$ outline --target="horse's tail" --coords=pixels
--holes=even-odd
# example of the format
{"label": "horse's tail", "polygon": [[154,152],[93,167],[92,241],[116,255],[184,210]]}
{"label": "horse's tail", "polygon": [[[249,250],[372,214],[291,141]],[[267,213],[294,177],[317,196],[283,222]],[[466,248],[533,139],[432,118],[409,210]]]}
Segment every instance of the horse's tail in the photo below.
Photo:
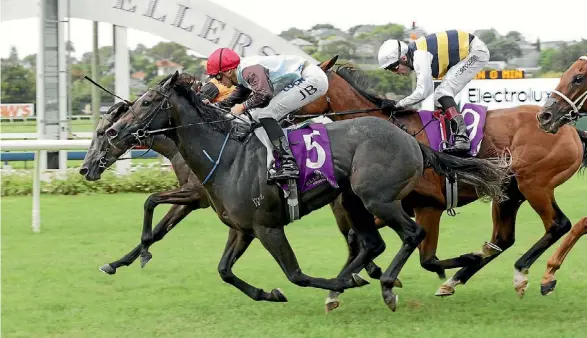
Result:
{"label": "horse's tail", "polygon": [[488,197],[497,201],[502,201],[507,198],[503,190],[510,176],[510,164],[503,158],[490,159],[468,158],[462,158],[447,154],[435,151],[428,146],[418,142],[424,159],[425,168],[432,168],[438,175],[446,176],[455,173],[458,181],[473,186],[480,198]]}
{"label": "horse's tail", "polygon": [[583,157],[582,164],[580,170],[580,171],[584,171],[587,167],[587,131],[579,130],[581,129],[576,128],[576,130],[583,145]]}

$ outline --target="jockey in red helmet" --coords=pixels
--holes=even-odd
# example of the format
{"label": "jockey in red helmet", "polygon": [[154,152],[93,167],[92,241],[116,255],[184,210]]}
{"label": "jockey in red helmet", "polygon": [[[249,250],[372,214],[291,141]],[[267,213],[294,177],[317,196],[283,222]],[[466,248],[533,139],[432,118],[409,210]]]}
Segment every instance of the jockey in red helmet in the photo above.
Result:
{"label": "jockey in red helmet", "polygon": [[222,106],[231,106],[231,113],[238,114],[248,111],[254,120],[258,121],[263,127],[271,144],[264,142],[268,152],[276,150],[280,161],[280,168],[270,171],[269,180],[297,179],[299,175],[299,169],[290,150],[288,142],[278,121],[289,113],[302,107],[314,101],[326,93],[328,89],[328,80],[326,75],[318,65],[311,64],[301,57],[292,55],[252,56],[241,59],[237,53],[227,48],[219,48],[209,56],[207,64],[207,73],[226,85],[237,85],[229,97],[219,103]]}

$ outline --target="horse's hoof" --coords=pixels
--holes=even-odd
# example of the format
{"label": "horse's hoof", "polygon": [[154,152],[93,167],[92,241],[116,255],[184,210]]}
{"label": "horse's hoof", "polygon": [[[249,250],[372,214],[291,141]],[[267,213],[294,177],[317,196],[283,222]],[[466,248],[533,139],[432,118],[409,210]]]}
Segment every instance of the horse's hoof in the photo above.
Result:
{"label": "horse's hoof", "polygon": [[455,292],[455,288],[449,285],[441,285],[437,291],[436,291],[435,295],[440,297],[444,297],[453,295]]}
{"label": "horse's hoof", "polygon": [[289,301],[287,299],[279,288],[278,288],[271,290],[271,294],[275,302],[285,302]]}
{"label": "horse's hoof", "polygon": [[396,294],[392,294],[388,296],[384,298],[384,300],[389,309],[393,312],[395,312],[397,307],[398,299],[398,295]]}
{"label": "horse's hoof", "polygon": [[109,264],[105,264],[99,268],[99,270],[105,273],[110,275],[114,275],[116,273],[116,269],[115,269]]}
{"label": "horse's hoof", "polygon": [[141,254],[141,268],[145,268],[144,267],[152,258],[152,254],[149,252],[144,253],[146,254]]}
{"label": "horse's hoof", "polygon": [[527,280],[524,284],[520,285],[515,287],[515,290],[519,298],[521,299],[525,296],[525,292],[528,284]]}
{"label": "horse's hoof", "polygon": [[340,301],[336,298],[332,298],[328,297],[325,303],[325,312],[328,313],[334,310],[340,306]]}
{"label": "horse's hoof", "polygon": [[516,292],[519,298],[523,298],[529,282],[528,279],[528,270],[520,271],[516,269],[514,271],[514,277],[513,284]]}
{"label": "horse's hoof", "polygon": [[557,282],[557,280],[553,280],[551,281],[541,285],[541,294],[544,296],[550,295],[554,290],[556,286]]}
{"label": "horse's hoof", "polygon": [[356,287],[361,287],[370,284],[370,283],[358,274],[354,273],[353,272],[352,277]]}

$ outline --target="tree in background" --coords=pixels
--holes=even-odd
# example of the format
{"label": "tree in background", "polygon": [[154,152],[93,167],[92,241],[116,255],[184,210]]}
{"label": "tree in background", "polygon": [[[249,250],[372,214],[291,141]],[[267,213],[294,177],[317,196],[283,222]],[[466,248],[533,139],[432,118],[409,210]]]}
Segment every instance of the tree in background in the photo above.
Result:
{"label": "tree in background", "polygon": [[382,96],[389,94],[402,97],[410,94],[412,90],[412,85],[410,77],[398,75],[384,70],[377,69],[375,70],[369,70],[365,72],[371,84],[371,89],[377,94]]}
{"label": "tree in background", "polygon": [[[187,48],[176,43],[162,42],[150,48],[140,44],[135,49],[130,51],[130,74],[137,72],[144,72],[146,76],[143,80],[145,84],[158,82],[156,60],[167,59],[183,66],[183,71],[200,77],[204,70],[201,64],[202,59],[189,55]],[[36,84],[35,80],[36,68],[36,54],[32,54],[20,59],[16,47],[11,47],[9,57],[2,60],[2,103],[36,102]],[[72,92],[72,104],[73,114],[79,113],[83,106],[91,101],[91,89],[93,85],[88,81],[84,80],[84,75],[91,74],[91,66],[92,52],[86,52],[78,59],[72,57],[71,68]],[[112,46],[104,46],[99,49],[99,60],[98,71],[100,75],[99,83],[110,90],[114,90],[114,58]],[[102,102],[112,102],[113,98],[107,93],[100,91]],[[75,51],[73,43],[69,42],[65,45],[71,52]]]}
{"label": "tree in background", "polygon": [[524,41],[522,34],[516,31],[510,31],[504,36],[500,35],[494,28],[488,29],[476,30],[473,34],[479,37],[487,46],[490,52],[490,61],[507,61],[513,58],[522,56],[522,52],[520,48],[519,44]]}
{"label": "tree in background", "polygon": [[565,71],[581,56],[587,52],[587,39],[582,39],[581,41],[573,43],[562,43],[559,49],[548,48],[541,50],[540,59],[539,65],[540,65],[542,74],[553,73],[561,73]]}
{"label": "tree in background", "polygon": [[503,38],[499,37],[499,38],[487,44],[487,46],[490,52],[490,57],[491,61],[507,61],[513,58],[522,56],[522,52],[517,41],[513,40],[509,38]]}
{"label": "tree in background", "polygon": [[17,62],[12,62],[15,60],[10,58],[1,60],[1,97],[3,103],[30,103],[36,101],[36,84],[35,73],[29,69],[19,64],[17,58]]}
{"label": "tree in background", "polygon": [[331,24],[315,24],[317,25],[312,26],[310,30],[327,29],[337,29],[336,27]]}
{"label": "tree in background", "polygon": [[497,39],[499,35],[499,33],[494,29],[480,29],[482,30],[477,30],[473,32],[474,35],[478,37],[487,44],[491,43]]}
{"label": "tree in background", "polygon": [[23,65],[28,68],[34,71],[36,71],[36,62],[37,54],[30,54],[23,58]]}
{"label": "tree in background", "polygon": [[351,59],[354,53],[356,47],[351,41],[345,40],[340,40],[336,41],[333,41],[329,43],[322,46],[322,50],[311,55],[316,59],[325,60],[330,58],[335,55],[339,55],[340,59]]}
{"label": "tree in background", "polygon": [[391,23],[381,26],[377,26],[369,32],[362,33],[357,36],[357,40],[369,41],[374,42],[380,44],[389,39],[399,39],[403,40],[405,36],[405,27],[402,25]]}
{"label": "tree in background", "polygon": [[292,27],[280,33],[279,36],[289,41],[294,39],[296,38],[300,38],[307,39],[304,37],[308,36],[304,30],[298,28]]}
{"label": "tree in background", "polygon": [[514,41],[521,42],[525,40],[521,33],[520,33],[516,31],[511,31],[506,34],[505,38]]}
{"label": "tree in background", "polygon": [[15,46],[11,46],[9,54],[9,56],[5,61],[12,64],[16,64],[20,61],[17,50]]}

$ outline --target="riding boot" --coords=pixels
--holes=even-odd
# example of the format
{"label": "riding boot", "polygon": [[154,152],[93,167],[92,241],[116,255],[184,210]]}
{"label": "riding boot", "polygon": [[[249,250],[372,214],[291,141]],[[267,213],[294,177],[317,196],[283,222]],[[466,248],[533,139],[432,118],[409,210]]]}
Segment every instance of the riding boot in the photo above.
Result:
{"label": "riding boot", "polygon": [[278,180],[276,181],[291,179],[297,179],[299,176],[299,170],[292,153],[287,138],[284,134],[282,128],[276,120],[272,118],[261,118],[259,120],[266,132],[273,146],[273,148],[277,153],[280,164],[280,167],[276,169],[276,172],[272,173],[270,171],[269,181]]}
{"label": "riding boot", "polygon": [[272,142],[274,149],[278,154],[280,162],[280,166],[275,173],[269,175],[269,179],[274,180],[297,179],[299,176],[299,169],[296,163],[288,143],[286,136],[283,136],[276,140],[272,140]]}
{"label": "riding boot", "polygon": [[444,151],[449,153],[466,152],[470,150],[470,140],[466,132],[466,125],[463,116],[457,111],[455,107],[451,107],[446,110],[446,115],[450,118],[450,125],[454,140],[454,144],[450,146],[446,149]]}

